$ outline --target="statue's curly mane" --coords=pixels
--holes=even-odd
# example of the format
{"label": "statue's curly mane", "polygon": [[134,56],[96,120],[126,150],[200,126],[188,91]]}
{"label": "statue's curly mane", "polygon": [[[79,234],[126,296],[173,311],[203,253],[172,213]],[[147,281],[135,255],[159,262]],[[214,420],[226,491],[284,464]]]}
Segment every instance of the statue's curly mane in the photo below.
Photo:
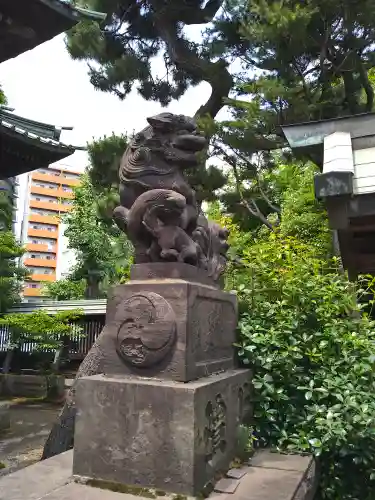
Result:
{"label": "statue's curly mane", "polygon": [[[165,162],[160,161],[163,157],[163,150],[165,150],[165,159],[173,146],[173,138],[179,130],[184,130],[184,123],[180,120],[173,120],[171,123],[172,130],[167,134],[162,134],[151,125],[148,126],[138,133],[134,137],[127,148],[122,159],[119,171],[119,177],[121,182],[126,182],[150,175],[159,175],[163,176],[172,174],[176,171],[176,167]],[[153,161],[153,154],[157,151],[159,155],[159,159],[158,163]],[[153,143],[153,138],[156,142],[160,142],[159,148]]]}

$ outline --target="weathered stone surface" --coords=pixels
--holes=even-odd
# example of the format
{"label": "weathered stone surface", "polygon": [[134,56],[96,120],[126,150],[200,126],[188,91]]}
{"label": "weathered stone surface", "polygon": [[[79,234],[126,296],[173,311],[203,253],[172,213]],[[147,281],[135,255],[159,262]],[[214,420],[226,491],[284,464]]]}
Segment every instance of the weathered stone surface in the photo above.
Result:
{"label": "weathered stone surface", "polygon": [[133,495],[105,490],[75,483],[73,482],[62,488],[55,491],[43,498],[46,500],[138,500],[143,497],[138,497]]}
{"label": "weathered stone surface", "polygon": [[197,494],[214,475],[217,470],[227,469],[235,453],[237,426],[242,417],[238,394],[240,390],[245,390],[250,378],[249,370],[233,370],[186,384],[172,381],[131,377],[108,377],[101,375],[81,378],[77,383],[76,402],[78,412],[76,424],[73,473],[77,475],[132,485],[152,487],[183,494]]}
{"label": "weathered stone surface", "polygon": [[[0,500],[141,500],[146,498],[124,493],[119,493],[72,482],[72,451],[63,454],[4,477],[0,479]],[[306,469],[302,470],[306,461],[300,459],[305,457],[295,456],[295,462],[292,466],[294,470],[286,470],[270,467],[249,467],[247,474],[240,479],[234,493],[220,493],[215,491],[209,496],[210,500],[313,500],[316,489],[318,478],[316,473],[314,460],[310,457]],[[160,500],[174,500],[174,496],[168,494],[157,497],[152,489],[149,494]],[[266,452],[261,452],[264,458]]]}
{"label": "weathered stone surface", "polygon": [[319,481],[319,476],[317,470],[316,461],[310,458],[310,463],[308,468],[304,475],[302,480],[292,500],[313,500],[315,496],[317,489]]}
{"label": "weathered stone surface", "polygon": [[214,491],[220,493],[229,493],[231,494],[235,492],[240,483],[241,482],[237,479],[229,478],[221,478],[216,484],[214,488]]}
{"label": "weathered stone surface", "polygon": [[251,460],[251,467],[259,467],[286,470],[303,472],[307,470],[311,462],[311,456],[304,455],[306,456],[291,454],[282,454],[277,452],[273,452],[267,449],[262,450],[258,450],[257,452]]}
{"label": "weathered stone surface", "polygon": [[72,474],[72,452],[66,452],[50,459],[30,466],[26,468],[6,476],[0,479],[0,500],[38,500],[45,497],[48,494],[68,483]]}
{"label": "weathered stone surface", "polygon": [[302,472],[276,469],[256,468],[252,467],[249,472],[241,480],[235,494],[230,497],[234,500],[292,500],[301,480]]}
{"label": "weathered stone surface", "polygon": [[249,472],[249,467],[245,467],[247,466],[243,467],[235,468],[229,470],[226,475],[229,478],[237,479],[241,479],[243,476]]}
{"label": "weathered stone surface", "polygon": [[237,303],[236,296],[206,285],[171,279],[166,280],[136,281],[115,287],[112,291],[108,300],[106,325],[96,344],[101,353],[101,357],[99,371],[106,374],[133,374],[147,377],[154,376],[185,382],[225,370],[234,368],[234,354],[233,347],[237,317]]}
{"label": "weathered stone surface", "polygon": [[10,416],[9,403],[0,401],[0,432],[3,431],[8,430],[10,427]]}
{"label": "weathered stone surface", "polygon": [[132,281],[158,280],[165,279],[182,280],[214,287],[218,287],[218,283],[214,281],[211,277],[209,277],[205,271],[194,266],[183,263],[173,262],[167,263],[145,263],[132,265],[130,271],[130,277]]}

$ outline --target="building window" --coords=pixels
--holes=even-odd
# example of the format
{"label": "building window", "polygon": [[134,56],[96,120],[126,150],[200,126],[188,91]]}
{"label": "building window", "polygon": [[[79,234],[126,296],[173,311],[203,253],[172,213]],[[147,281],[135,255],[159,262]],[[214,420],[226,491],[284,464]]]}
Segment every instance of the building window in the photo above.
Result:
{"label": "building window", "polygon": [[36,255],[32,254],[31,253],[31,258],[34,259],[36,258]]}

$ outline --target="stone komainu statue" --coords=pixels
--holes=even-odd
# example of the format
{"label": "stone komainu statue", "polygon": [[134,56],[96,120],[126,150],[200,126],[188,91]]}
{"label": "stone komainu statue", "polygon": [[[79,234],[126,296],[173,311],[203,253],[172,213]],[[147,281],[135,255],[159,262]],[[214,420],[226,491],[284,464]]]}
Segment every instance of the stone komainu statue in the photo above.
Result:
{"label": "stone komainu statue", "polygon": [[[119,228],[127,234],[135,248],[135,260],[136,264],[150,262],[183,262],[204,269],[213,280],[217,281],[225,268],[228,232],[217,224],[209,221],[199,212],[194,191],[184,177],[184,170],[196,168],[199,162],[199,154],[207,148],[207,140],[200,135],[193,119],[183,116],[164,113],[148,119],[149,126],[136,135],[127,149],[122,159],[119,171],[120,181],[120,206],[114,210],[114,218]],[[73,447],[75,418],[76,413],[75,400],[75,381],[70,391],[58,420],[54,425],[44,447],[42,459],[48,458]],[[76,378],[103,373],[103,361],[105,357],[101,345],[106,335],[105,327],[80,367]],[[133,346],[125,345],[123,355],[129,357],[127,350]]]}
{"label": "stone komainu statue", "polygon": [[209,222],[198,210],[194,191],[184,176],[184,170],[196,168],[199,163],[199,156],[207,147],[207,141],[199,132],[195,121],[189,117],[167,113],[163,113],[147,119],[150,125],[134,136],[122,159],[119,171],[120,185],[120,206],[114,210],[114,219],[120,229],[126,233],[135,247],[135,263],[176,261],[190,264],[203,269],[216,281],[225,268],[228,232],[217,224]]}

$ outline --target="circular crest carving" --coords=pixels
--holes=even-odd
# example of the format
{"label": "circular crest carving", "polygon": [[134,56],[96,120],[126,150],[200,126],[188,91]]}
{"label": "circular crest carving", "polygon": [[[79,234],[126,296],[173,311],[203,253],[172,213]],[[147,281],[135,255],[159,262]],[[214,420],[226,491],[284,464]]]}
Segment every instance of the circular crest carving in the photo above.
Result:
{"label": "circular crest carving", "polygon": [[123,313],[124,320],[121,325],[118,332],[116,342],[116,349],[119,356],[127,363],[135,367],[144,368],[150,367],[160,362],[165,358],[172,348],[175,340],[176,330],[176,320],[174,312],[170,304],[161,296],[152,292],[147,292],[133,295],[123,303],[124,310]]}

